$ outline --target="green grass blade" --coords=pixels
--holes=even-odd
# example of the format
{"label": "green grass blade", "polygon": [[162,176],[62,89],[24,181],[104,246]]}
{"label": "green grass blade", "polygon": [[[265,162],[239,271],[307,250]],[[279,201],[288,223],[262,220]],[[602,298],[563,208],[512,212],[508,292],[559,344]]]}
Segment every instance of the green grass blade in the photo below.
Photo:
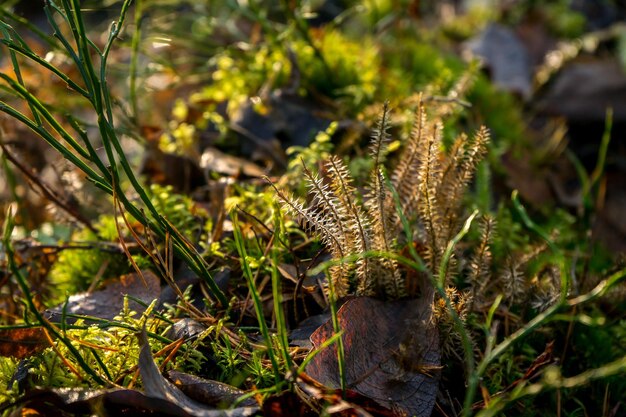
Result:
{"label": "green grass blade", "polygon": [[6,252],[7,262],[10,270],[15,277],[21,290],[28,309],[35,317],[41,326],[45,328],[49,333],[60,340],[68,349],[79,365],[87,374],[93,378],[95,382],[101,385],[105,385],[106,381],[96,372],[89,366],[80,353],[73,345],[69,339],[65,337],[53,326],[44,318],[35,305],[33,295],[30,290],[27,279],[23,274],[16,262],[16,255],[11,242],[11,236],[15,225],[14,210],[13,205],[9,205],[4,223],[3,238],[3,245]]}
{"label": "green grass blade", "polygon": [[275,356],[273,344],[269,332],[263,313],[262,301],[255,284],[254,279],[247,257],[248,257],[243,236],[241,231],[241,227],[238,221],[237,214],[232,211],[231,216],[233,224],[233,231],[236,246],[242,268],[243,274],[246,280],[250,294],[252,298],[260,329],[267,347],[267,352],[273,367],[275,383],[280,383],[280,370]]}

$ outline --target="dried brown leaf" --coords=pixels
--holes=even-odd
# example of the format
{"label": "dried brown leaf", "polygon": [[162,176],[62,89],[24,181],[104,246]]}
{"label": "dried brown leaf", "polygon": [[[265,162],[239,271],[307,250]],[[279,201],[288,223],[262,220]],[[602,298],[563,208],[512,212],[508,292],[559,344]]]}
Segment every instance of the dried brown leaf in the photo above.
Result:
{"label": "dried brown leaf", "polygon": [[138,365],[144,388],[145,394],[150,397],[166,401],[184,410],[188,415],[198,417],[243,417],[252,415],[257,411],[258,407],[243,407],[227,410],[212,409],[190,398],[186,395],[175,385],[163,377],[152,356],[145,329],[138,335],[139,343],[141,347]]}
{"label": "dried brown leaf", "polygon": [[5,356],[14,357],[18,359],[22,359],[33,355],[41,351],[50,345],[44,329],[40,327],[34,327],[30,328],[26,328],[6,329],[0,330],[0,356]]}
{"label": "dried brown leaf", "polygon": [[[338,317],[343,334],[347,388],[374,400],[383,406],[399,412],[420,417],[430,416],[436,398],[439,376],[440,352],[437,328],[431,323],[430,304],[427,300],[401,300],[386,302],[366,297],[348,300],[339,310]],[[332,388],[340,388],[339,369],[337,358],[337,349],[334,345],[316,355],[307,367],[306,372],[323,384]],[[328,321],[310,337],[315,349],[334,334],[332,323]]]}
{"label": "dried brown leaf", "polygon": [[[205,404],[221,408],[235,404],[240,397],[245,394],[245,391],[224,383],[213,380],[209,380],[192,375],[177,371],[169,371],[167,375],[170,380],[185,394],[192,399]],[[257,405],[253,399],[250,398],[242,400],[238,405],[246,407],[256,407]]]}
{"label": "dried brown leaf", "polygon": [[[135,273],[125,275],[114,281],[109,282],[103,290],[82,293],[70,296],[66,308],[68,314],[84,315],[111,320],[120,313],[124,306],[124,296],[127,295],[140,300],[149,305],[154,299],[158,299],[160,294],[160,280],[152,271],[142,271],[142,275]],[[45,312],[46,317],[53,321],[61,318],[64,305],[60,305]],[[144,306],[129,299],[129,308],[140,313],[146,310]],[[68,322],[73,321],[69,317]]]}

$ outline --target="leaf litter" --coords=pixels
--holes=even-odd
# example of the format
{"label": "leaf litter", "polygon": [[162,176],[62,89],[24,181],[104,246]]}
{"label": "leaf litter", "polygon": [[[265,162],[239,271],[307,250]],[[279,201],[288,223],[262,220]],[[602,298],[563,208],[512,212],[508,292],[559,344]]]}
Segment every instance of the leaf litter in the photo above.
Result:
{"label": "leaf litter", "polygon": [[[428,310],[416,300],[383,301],[367,297],[349,299],[339,310],[338,314],[345,351],[346,387],[399,413],[423,417],[430,416],[435,402],[438,386],[440,364],[439,335]],[[317,353],[306,369],[307,373],[321,383],[332,388],[340,388],[339,367],[337,359],[337,349],[334,345]],[[335,334],[332,324],[329,320],[314,332],[311,338],[315,349]]]}
{"label": "leaf litter", "polygon": [[[108,282],[102,290],[71,295],[67,302],[45,312],[46,317],[52,321],[59,321],[63,316],[63,310],[67,314],[96,317],[102,319],[111,320],[118,315],[124,307],[124,296],[129,296],[129,308],[139,313],[145,312],[146,306],[159,297],[161,292],[160,279],[156,274],[146,269],[141,274],[137,273],[128,274]],[[67,323],[72,323],[77,319],[70,317],[66,317]]]}
{"label": "leaf litter", "polygon": [[[174,384],[166,379],[161,373],[152,356],[145,329],[143,329],[138,336],[139,343],[141,348],[138,366],[142,379],[145,394],[149,397],[167,401],[182,410],[181,415],[199,417],[246,417],[255,414],[258,409],[258,406],[247,406],[226,410],[212,409],[205,405],[189,397]],[[225,401],[234,394],[237,390],[222,386]]]}
{"label": "leaf litter", "polygon": [[[344,333],[342,339],[346,350],[347,392],[341,394],[336,349],[334,345],[315,356],[306,370],[317,382],[302,374],[295,378],[302,390],[311,396],[332,405],[325,411],[342,415],[383,415],[406,414],[427,416],[431,414],[437,393],[441,363],[438,330],[427,313],[430,308],[415,300],[383,301],[361,297],[347,300],[339,311],[338,318]],[[222,412],[203,405],[215,406],[222,402],[229,404],[244,392],[228,385],[176,371],[167,373],[173,384],[163,377],[152,359],[145,332],[138,336],[142,344],[139,368],[146,385],[145,392],[121,389],[92,390],[74,389],[32,390],[22,399],[25,409],[37,397],[40,401],[40,410],[54,411],[52,404],[67,412],[83,412],[104,408],[110,413],[122,415],[130,409],[144,414],[181,416],[194,415],[247,415],[248,410],[231,410],[234,414],[212,414]],[[148,285],[142,284],[135,273],[107,285],[103,290],[72,296],[65,306],[61,305],[46,312],[53,320],[63,316],[63,308],[70,314],[111,319],[121,311],[126,294],[134,311],[142,312],[144,307],[131,299],[136,298],[146,304],[159,296],[160,289],[158,276],[149,276]],[[26,357],[46,346],[45,333],[36,328],[4,330],[0,333],[0,351],[16,357]],[[216,172],[236,177],[241,174],[256,177],[264,173],[262,168],[241,158],[227,159],[226,154],[207,148],[204,169],[211,174]],[[287,137],[308,138],[308,130],[293,122],[299,109],[291,103],[279,102],[275,107],[285,112],[285,120],[271,113],[266,117],[269,133],[262,142],[269,142],[278,136],[285,137],[284,127],[298,126]],[[303,414],[310,410],[308,404],[304,405],[301,398],[289,391],[268,397],[263,405],[264,414],[283,415]],[[298,333],[298,329],[289,333],[293,344],[302,343],[314,328],[311,340],[314,348],[318,348],[334,335],[333,325],[329,321],[319,326],[319,322]],[[257,119],[244,117],[229,127],[250,142],[258,137],[248,134],[263,125]],[[183,318],[173,332],[185,339],[195,337],[185,333],[189,324]],[[515,68],[504,66],[501,72],[498,64],[507,62],[500,57],[493,67],[504,74],[515,75]],[[264,158],[277,158],[276,165],[284,164],[284,154],[268,152],[268,144]],[[165,162],[163,166],[172,177],[183,178],[173,164]],[[524,82],[511,86],[527,96],[526,69],[524,65]],[[285,263],[278,270],[286,278],[298,276]],[[319,122],[307,108],[305,127]],[[366,398],[374,399],[380,407],[365,405]],[[257,406],[250,400],[241,404],[253,409]],[[189,181],[185,179],[180,189],[187,189]],[[537,360],[537,369],[544,364]],[[157,174],[148,174],[154,180]]]}

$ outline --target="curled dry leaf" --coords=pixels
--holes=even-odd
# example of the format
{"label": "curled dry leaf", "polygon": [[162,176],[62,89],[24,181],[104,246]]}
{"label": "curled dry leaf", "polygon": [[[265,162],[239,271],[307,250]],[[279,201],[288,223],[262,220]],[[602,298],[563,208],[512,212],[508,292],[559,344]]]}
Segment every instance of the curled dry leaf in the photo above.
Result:
{"label": "curled dry leaf", "polygon": [[341,417],[370,417],[374,416],[385,417],[396,417],[397,413],[384,407],[375,401],[354,391],[348,390],[344,393],[339,389],[330,389],[322,385],[304,373],[297,374],[296,381],[299,388],[310,397],[326,404],[325,413]]}
{"label": "curled dry leaf", "polygon": [[[387,302],[365,297],[359,297],[347,301],[338,311],[338,320],[344,333],[342,337],[345,354],[346,387],[374,400],[383,406],[404,414],[426,417],[431,415],[438,388],[440,361],[440,351],[437,330],[430,317],[430,309],[426,301],[407,299]],[[341,387],[336,345],[332,345],[315,356],[306,368],[306,373],[331,389]],[[315,348],[319,348],[321,344],[334,334],[332,323],[329,321],[318,329],[310,338]]]}
{"label": "curled dry leaf", "polygon": [[145,329],[138,335],[139,343],[141,347],[138,366],[141,376],[145,393],[149,397],[166,401],[182,409],[188,416],[201,417],[243,417],[250,416],[256,413],[258,407],[254,406],[242,407],[226,410],[221,410],[209,408],[205,405],[192,399],[186,395],[175,385],[166,379],[161,373],[152,356]]}
{"label": "curled dry leaf", "polygon": [[30,391],[15,403],[7,403],[0,405],[0,413],[11,407],[18,407],[10,415],[17,416],[46,416],[55,417],[69,415],[88,415],[92,414],[118,416],[137,416],[190,417],[187,413],[175,405],[163,400],[151,398],[138,391],[126,389],[59,388],[49,389],[36,388]]}
{"label": "curled dry leaf", "polygon": [[[177,371],[169,371],[166,376],[185,394],[192,399],[204,404],[222,408],[230,406],[236,403],[239,398],[245,394],[245,391],[224,383],[218,381],[205,379],[192,375]],[[256,401],[251,398],[246,398],[237,404],[246,407],[257,407]]]}

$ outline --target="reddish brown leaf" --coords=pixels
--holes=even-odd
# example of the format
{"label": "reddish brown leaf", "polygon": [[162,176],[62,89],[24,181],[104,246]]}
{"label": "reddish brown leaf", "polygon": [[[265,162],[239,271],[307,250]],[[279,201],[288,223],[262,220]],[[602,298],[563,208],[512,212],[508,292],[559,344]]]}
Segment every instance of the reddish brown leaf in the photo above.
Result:
{"label": "reddish brown leaf", "polygon": [[[422,417],[430,416],[436,398],[439,376],[440,354],[437,328],[432,324],[428,302],[415,300],[403,300],[387,302],[365,297],[360,297],[348,301],[339,309],[338,318],[343,332],[347,388],[374,400],[383,406],[404,414]],[[339,368],[337,358],[337,349],[334,345],[315,356],[306,369],[307,373],[327,387],[340,388]],[[328,321],[311,336],[314,347],[318,347],[334,334],[332,323]]]}
{"label": "reddish brown leaf", "polygon": [[30,328],[26,328],[8,329],[0,330],[0,356],[9,356],[21,359],[31,356],[41,351],[50,345],[44,329],[40,327],[34,327]]}
{"label": "reddish brown leaf", "polygon": [[382,406],[377,402],[354,391],[348,390],[343,394],[340,389],[330,389],[322,385],[304,373],[300,373],[296,379],[299,387],[308,395],[314,399],[322,401],[325,405],[325,409],[326,413],[343,417],[369,417],[373,416],[386,417],[395,417],[399,414]]}
{"label": "reddish brown leaf", "polygon": [[285,417],[314,417],[320,415],[313,411],[308,405],[304,403],[300,397],[294,393],[287,390],[279,395],[273,395],[263,402],[262,412],[264,416]]}

